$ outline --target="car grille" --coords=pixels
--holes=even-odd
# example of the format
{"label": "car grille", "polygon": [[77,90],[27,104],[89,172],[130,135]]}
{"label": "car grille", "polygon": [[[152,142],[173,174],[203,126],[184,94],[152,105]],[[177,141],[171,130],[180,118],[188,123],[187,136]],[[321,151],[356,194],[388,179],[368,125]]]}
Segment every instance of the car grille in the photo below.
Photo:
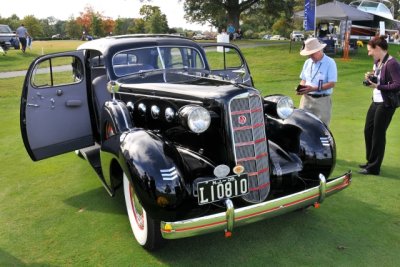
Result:
{"label": "car grille", "polygon": [[230,103],[229,108],[233,141],[233,146],[236,164],[242,165],[249,177],[249,187],[250,193],[242,197],[245,201],[256,203],[263,201],[266,199],[270,190],[270,181],[267,140],[265,130],[264,114],[262,101],[260,95],[251,95],[247,94],[237,96],[232,99]]}

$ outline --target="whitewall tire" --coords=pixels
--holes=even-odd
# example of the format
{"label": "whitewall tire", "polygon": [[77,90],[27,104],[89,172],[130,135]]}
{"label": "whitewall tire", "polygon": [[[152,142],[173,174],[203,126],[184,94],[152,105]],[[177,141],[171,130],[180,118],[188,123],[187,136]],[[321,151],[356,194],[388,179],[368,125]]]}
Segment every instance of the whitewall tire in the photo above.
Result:
{"label": "whitewall tire", "polygon": [[145,210],[140,203],[138,199],[133,186],[126,174],[124,172],[123,177],[123,182],[125,201],[129,220],[131,227],[133,233],[135,238],[139,244],[149,250],[154,250],[160,247],[164,244],[165,240],[161,236],[160,226],[160,222],[155,220],[148,216]]}

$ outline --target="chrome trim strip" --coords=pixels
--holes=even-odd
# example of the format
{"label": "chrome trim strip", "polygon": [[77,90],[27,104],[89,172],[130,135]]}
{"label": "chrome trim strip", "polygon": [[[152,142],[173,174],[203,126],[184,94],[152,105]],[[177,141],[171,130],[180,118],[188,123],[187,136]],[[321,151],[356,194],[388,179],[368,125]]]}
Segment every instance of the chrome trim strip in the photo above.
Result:
{"label": "chrome trim strip", "polygon": [[[235,226],[239,226],[244,225],[286,213],[303,207],[307,207],[318,203],[321,197],[321,192],[325,192],[325,196],[329,196],[342,190],[350,185],[352,175],[351,170],[343,175],[335,178],[325,183],[322,180],[320,185],[297,193],[268,201],[236,209],[234,212],[234,222]],[[197,218],[173,222],[161,222],[160,228],[163,238],[168,239],[175,239],[198,235],[227,229],[229,224],[226,212],[219,213]]]}

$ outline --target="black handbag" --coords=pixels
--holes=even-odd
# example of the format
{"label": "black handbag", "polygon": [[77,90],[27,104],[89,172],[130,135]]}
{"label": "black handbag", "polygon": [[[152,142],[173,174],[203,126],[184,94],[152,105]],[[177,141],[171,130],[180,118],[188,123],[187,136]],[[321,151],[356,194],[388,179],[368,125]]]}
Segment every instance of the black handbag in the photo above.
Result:
{"label": "black handbag", "polygon": [[398,108],[400,105],[400,95],[399,91],[395,90],[391,91],[389,91],[385,92],[385,93],[389,106],[396,108]]}
{"label": "black handbag", "polygon": [[[384,92],[384,94],[390,107],[392,107],[396,108],[400,107],[400,90],[388,90]],[[386,77],[386,82],[392,82],[392,78],[390,72],[387,68],[386,68],[385,73]],[[399,64],[397,61],[396,59],[397,64]],[[386,63],[385,66],[386,67]]]}

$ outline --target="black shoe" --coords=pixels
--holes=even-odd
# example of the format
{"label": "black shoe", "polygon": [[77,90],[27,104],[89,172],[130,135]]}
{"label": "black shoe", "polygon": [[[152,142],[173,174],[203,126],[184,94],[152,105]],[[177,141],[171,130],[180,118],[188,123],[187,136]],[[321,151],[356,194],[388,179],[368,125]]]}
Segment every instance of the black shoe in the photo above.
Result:
{"label": "black shoe", "polygon": [[358,166],[362,169],[365,169],[368,165],[368,163],[364,163],[366,164],[361,164]]}
{"label": "black shoe", "polygon": [[358,171],[359,174],[368,175],[379,175],[379,172],[372,172],[367,169],[364,168]]}

